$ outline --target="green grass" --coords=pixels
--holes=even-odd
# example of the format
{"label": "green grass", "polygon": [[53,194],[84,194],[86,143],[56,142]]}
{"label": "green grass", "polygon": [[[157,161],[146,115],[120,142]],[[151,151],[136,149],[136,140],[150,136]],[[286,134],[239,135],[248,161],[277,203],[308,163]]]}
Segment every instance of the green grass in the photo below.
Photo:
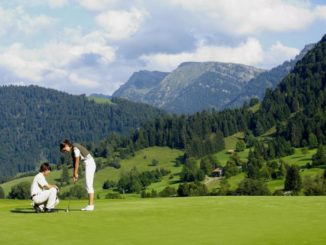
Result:
{"label": "green grass", "polygon": [[[8,200],[0,201],[0,215],[1,219],[0,234],[0,244],[27,245],[31,244],[38,245],[66,245],[129,244],[141,245],[154,244],[185,244],[189,245],[208,244],[239,244],[243,245],[264,244],[325,244],[326,236],[324,229],[326,225],[326,197],[198,197],[196,198],[139,199],[115,200],[101,200],[96,202],[96,210],[91,213],[76,211],[45,214],[19,213],[14,211],[23,211],[30,212],[28,201],[18,201]],[[84,205],[85,201],[72,201],[71,209],[78,209]],[[63,202],[57,207],[65,210],[67,202]]]}
{"label": "green grass", "polygon": [[305,166],[307,162],[311,162],[312,156],[316,153],[317,149],[314,149],[308,150],[306,154],[305,155],[302,151],[302,148],[295,148],[295,151],[293,155],[287,156],[282,158],[285,162],[291,165],[293,164],[296,165],[301,166]]}
{"label": "green grass", "polygon": [[258,103],[253,106],[249,108],[249,111],[253,112],[254,113],[255,113],[260,109],[261,105],[261,103]]}
{"label": "green grass", "polygon": [[[235,190],[238,186],[239,182],[241,182],[245,177],[245,173],[241,173],[239,174],[231,177],[227,179],[228,183],[230,184],[230,188],[231,190]],[[221,179],[219,178],[210,178],[210,180],[207,184],[207,186],[208,190],[212,191],[213,190],[220,187],[220,183]]]}
{"label": "green grass", "polygon": [[94,101],[95,103],[102,104],[114,104],[110,99],[101,97],[93,96],[89,96],[87,97],[90,101]]}
{"label": "green grass", "polygon": [[[237,141],[241,139],[243,139],[244,135],[243,132],[240,132],[225,138],[225,150],[223,150],[213,155],[221,164],[223,167],[230,158],[231,154],[228,153],[228,150],[234,150],[236,146]],[[249,149],[246,149],[245,151],[237,153],[242,160],[246,160],[249,152]]]}

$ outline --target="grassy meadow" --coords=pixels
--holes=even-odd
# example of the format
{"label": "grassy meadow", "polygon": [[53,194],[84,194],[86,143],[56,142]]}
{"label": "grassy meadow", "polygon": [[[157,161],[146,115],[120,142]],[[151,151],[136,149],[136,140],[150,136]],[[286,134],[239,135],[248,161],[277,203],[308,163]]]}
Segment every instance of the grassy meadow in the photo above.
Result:
{"label": "grassy meadow", "polygon": [[22,245],[28,244],[41,245],[46,244],[50,245],[117,244],[137,244],[141,245],[152,244],[246,244],[250,245],[257,244],[325,244],[326,236],[324,229],[326,222],[326,197],[193,197],[189,198],[170,198],[107,200],[100,200],[96,202],[96,211],[87,213],[77,210],[85,204],[85,201],[73,201],[71,205],[72,211],[64,213],[68,201],[61,202],[57,208],[62,209],[58,213],[44,214],[33,214],[28,201],[6,200],[0,200],[0,215],[2,223],[0,227],[0,243]]}

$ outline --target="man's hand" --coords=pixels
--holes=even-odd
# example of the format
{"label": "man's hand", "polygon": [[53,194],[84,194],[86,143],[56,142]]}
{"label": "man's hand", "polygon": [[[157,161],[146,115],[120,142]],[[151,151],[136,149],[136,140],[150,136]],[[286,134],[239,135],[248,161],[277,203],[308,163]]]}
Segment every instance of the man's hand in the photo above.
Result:
{"label": "man's hand", "polygon": [[73,177],[72,177],[74,182],[77,182],[78,178],[78,173],[74,173]]}

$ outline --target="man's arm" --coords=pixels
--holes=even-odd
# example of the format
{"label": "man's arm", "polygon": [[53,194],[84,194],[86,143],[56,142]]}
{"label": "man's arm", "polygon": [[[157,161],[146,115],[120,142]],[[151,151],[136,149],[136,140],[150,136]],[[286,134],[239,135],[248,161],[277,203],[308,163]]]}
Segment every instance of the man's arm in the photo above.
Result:
{"label": "man's arm", "polygon": [[56,188],[58,191],[59,189],[57,185],[46,184],[48,185],[42,186],[45,187],[48,189],[52,188]]}
{"label": "man's arm", "polygon": [[49,189],[54,187],[55,188],[58,190],[59,190],[58,186],[49,184],[46,180],[44,176],[45,175],[39,175],[42,176],[38,178],[38,185],[42,187],[42,188],[46,188]]}

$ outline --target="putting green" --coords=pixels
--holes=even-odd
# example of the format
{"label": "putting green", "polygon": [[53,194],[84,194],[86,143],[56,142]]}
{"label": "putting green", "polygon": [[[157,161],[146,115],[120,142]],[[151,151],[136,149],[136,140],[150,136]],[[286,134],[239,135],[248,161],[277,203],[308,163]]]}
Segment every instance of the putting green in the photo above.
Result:
{"label": "putting green", "polygon": [[63,212],[68,202],[63,202],[57,207],[63,209],[57,213],[45,214],[32,214],[28,201],[0,200],[0,244],[40,244],[45,245],[118,244],[206,244],[325,244],[326,238],[325,228],[326,224],[326,197],[195,197],[193,198],[138,199],[112,200],[97,200],[95,212],[82,212],[77,210],[84,205],[86,201],[72,201],[71,205],[72,211],[68,213]]}

